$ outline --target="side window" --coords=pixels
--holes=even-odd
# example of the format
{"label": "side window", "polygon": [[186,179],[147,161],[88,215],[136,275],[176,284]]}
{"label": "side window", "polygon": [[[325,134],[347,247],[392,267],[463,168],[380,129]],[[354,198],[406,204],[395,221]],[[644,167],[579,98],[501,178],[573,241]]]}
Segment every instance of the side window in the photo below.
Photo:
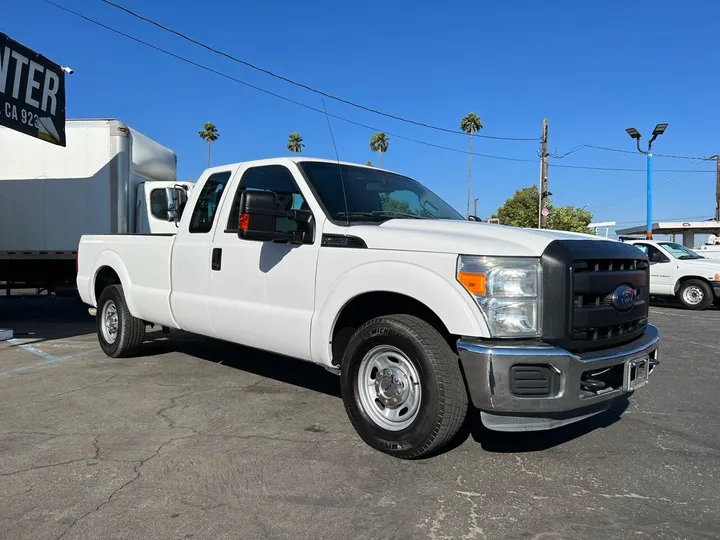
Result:
{"label": "side window", "polygon": [[649,262],[666,262],[666,257],[659,249],[654,246],[645,244],[635,244],[635,246],[639,248],[647,254]]}
{"label": "side window", "polygon": [[165,189],[156,188],[151,191],[150,196],[150,208],[152,216],[158,219],[165,221],[167,220],[167,211],[168,211],[166,194]]}
{"label": "side window", "polygon": [[[227,225],[227,232],[236,232],[238,227],[240,199],[243,191],[250,190],[273,191],[278,197],[278,210],[291,210],[308,209],[306,202],[299,189],[291,173],[286,167],[279,165],[271,165],[267,166],[254,167],[247,170],[243,175],[234,198]],[[291,232],[297,230],[297,225],[295,221],[284,218],[277,218],[277,230],[283,232]]]}
{"label": "side window", "polygon": [[212,174],[206,181],[202,188],[194,207],[189,227],[189,233],[206,233],[211,231],[215,215],[221,199],[222,194],[231,176],[231,171],[229,171]]}

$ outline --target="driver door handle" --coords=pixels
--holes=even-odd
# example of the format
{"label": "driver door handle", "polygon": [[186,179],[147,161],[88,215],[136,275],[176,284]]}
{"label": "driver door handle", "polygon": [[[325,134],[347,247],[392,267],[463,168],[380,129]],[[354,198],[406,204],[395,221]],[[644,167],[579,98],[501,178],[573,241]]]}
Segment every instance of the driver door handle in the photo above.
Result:
{"label": "driver door handle", "polygon": [[221,270],[222,254],[222,248],[213,248],[212,253],[211,264],[211,268],[213,271],[217,271]]}

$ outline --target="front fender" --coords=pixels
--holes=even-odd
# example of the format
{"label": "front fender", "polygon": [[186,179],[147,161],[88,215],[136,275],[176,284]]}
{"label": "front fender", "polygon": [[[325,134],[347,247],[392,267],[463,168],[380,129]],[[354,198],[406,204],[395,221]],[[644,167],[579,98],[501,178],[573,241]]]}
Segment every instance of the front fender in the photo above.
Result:
{"label": "front fender", "polygon": [[467,294],[459,283],[452,283],[438,274],[424,267],[405,262],[380,261],[362,264],[354,267],[344,273],[331,285],[331,289],[320,306],[315,311],[311,326],[311,353],[313,361],[330,366],[332,361],[331,340],[336,322],[342,310],[352,299],[365,293],[378,292],[398,293],[413,298],[422,303],[435,313],[451,333],[457,335],[480,337],[490,335],[487,326],[472,298]]}

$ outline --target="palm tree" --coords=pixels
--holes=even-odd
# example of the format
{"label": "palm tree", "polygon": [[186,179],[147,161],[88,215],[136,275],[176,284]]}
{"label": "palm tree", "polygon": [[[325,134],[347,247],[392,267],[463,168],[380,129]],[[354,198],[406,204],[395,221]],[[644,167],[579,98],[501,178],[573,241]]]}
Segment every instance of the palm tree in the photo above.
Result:
{"label": "palm tree", "polygon": [[302,136],[298,132],[294,132],[289,135],[289,139],[287,145],[288,150],[292,151],[294,155],[301,152],[304,145]]}
{"label": "palm tree", "polygon": [[388,151],[389,143],[389,139],[384,132],[378,132],[372,136],[370,142],[370,146],[371,150],[375,152],[379,152],[379,157],[378,166],[382,169],[382,154]]}
{"label": "palm tree", "polygon": [[220,136],[219,132],[214,124],[210,122],[205,122],[202,130],[198,131],[200,138],[206,141],[208,145],[208,169],[210,166],[210,147],[211,143],[217,140]]}
{"label": "palm tree", "polygon": [[466,217],[469,217],[470,213],[471,187],[471,176],[472,154],[472,143],[474,134],[483,128],[481,121],[479,116],[473,112],[471,112],[461,120],[460,125],[462,131],[468,134],[470,138],[469,143],[468,165],[467,202]]}

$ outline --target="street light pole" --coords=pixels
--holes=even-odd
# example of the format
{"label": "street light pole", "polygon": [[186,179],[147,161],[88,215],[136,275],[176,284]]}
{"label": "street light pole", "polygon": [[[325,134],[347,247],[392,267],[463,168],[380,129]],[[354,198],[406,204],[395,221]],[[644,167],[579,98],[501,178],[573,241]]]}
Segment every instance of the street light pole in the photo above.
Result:
{"label": "street light pole", "polygon": [[646,236],[647,239],[652,239],[652,154],[651,150],[652,144],[658,136],[662,135],[668,127],[667,123],[657,124],[648,143],[648,147],[647,151],[643,150],[640,146],[641,133],[635,128],[627,128],[626,131],[636,142],[638,151],[647,155],[647,185]]}

